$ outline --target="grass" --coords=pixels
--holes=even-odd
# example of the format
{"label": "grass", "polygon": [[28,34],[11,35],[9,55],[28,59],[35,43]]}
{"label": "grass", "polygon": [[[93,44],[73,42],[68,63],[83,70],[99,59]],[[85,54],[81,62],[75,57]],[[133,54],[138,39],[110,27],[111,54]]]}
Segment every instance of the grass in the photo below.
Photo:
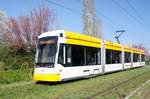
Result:
{"label": "grass", "polygon": [[30,69],[25,69],[23,70],[12,70],[4,71],[0,71],[0,84],[7,84],[20,81],[28,81],[32,79],[32,72],[31,74],[32,70]]}
{"label": "grass", "polygon": [[[58,84],[52,84],[48,83],[44,84],[28,83],[21,84],[24,82],[16,83],[15,82],[14,86],[0,87],[0,98],[5,99],[42,99],[40,98],[47,99],[54,99],[58,98],[65,99],[78,99],[89,98],[89,97],[93,99],[93,98],[112,99],[121,99],[125,97],[127,95],[134,90],[144,82],[149,79],[150,79],[150,72],[145,73],[145,74],[134,79],[125,84],[121,85],[114,89],[104,95],[97,94],[113,86],[122,81],[124,81],[137,75],[143,73],[147,71],[150,71],[150,67],[142,67],[144,68],[139,68],[126,71],[118,72],[101,76],[96,77],[88,79],[81,80],[69,82]],[[96,93],[97,95],[95,96]]]}

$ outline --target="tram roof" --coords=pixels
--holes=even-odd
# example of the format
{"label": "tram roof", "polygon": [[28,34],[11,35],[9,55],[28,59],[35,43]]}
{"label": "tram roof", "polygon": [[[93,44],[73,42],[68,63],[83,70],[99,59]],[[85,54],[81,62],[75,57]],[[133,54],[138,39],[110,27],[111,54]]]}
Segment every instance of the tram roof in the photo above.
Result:
{"label": "tram roof", "polygon": [[[47,36],[52,36],[56,35],[54,36],[61,34],[59,33],[63,33],[64,36],[65,34],[66,42],[66,43],[71,44],[81,45],[85,46],[94,47],[100,48],[102,40],[102,39],[94,37],[88,36],[84,34],[81,34],[74,32],[62,30],[54,30],[56,31],[45,32],[40,35],[39,38]],[[126,45],[122,45],[115,42],[114,42],[107,40],[106,39],[105,44],[106,49],[118,50],[120,51],[122,50],[122,46],[126,52],[128,52],[139,53],[144,54],[144,50],[142,50],[137,48],[133,48]]]}

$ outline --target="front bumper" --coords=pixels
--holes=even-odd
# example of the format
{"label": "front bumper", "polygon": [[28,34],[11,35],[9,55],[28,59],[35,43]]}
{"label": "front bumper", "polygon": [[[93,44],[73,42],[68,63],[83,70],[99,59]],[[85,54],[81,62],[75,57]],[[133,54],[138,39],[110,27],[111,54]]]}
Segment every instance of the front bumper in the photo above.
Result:
{"label": "front bumper", "polygon": [[60,81],[60,74],[33,74],[33,79],[36,81],[43,81],[56,82]]}

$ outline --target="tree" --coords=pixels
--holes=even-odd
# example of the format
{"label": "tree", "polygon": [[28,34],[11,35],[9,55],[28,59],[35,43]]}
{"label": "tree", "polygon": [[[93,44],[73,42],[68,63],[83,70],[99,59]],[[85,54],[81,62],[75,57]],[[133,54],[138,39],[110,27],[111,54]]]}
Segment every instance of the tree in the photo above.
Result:
{"label": "tree", "polygon": [[142,44],[135,44],[131,46],[134,48],[136,48],[144,50],[145,54],[145,59],[148,60],[150,59],[150,57],[149,50]]}
{"label": "tree", "polygon": [[6,23],[7,19],[6,14],[2,11],[0,11],[0,43],[4,43],[3,34],[7,31],[7,27]]}
{"label": "tree", "polygon": [[43,5],[44,6],[39,6],[31,11],[29,14],[23,16],[17,17],[13,17],[9,18],[8,22],[7,23],[8,27],[8,31],[4,34],[5,40],[11,45],[13,50],[11,51],[15,52],[21,49],[22,49],[28,52],[29,51],[30,51],[34,48],[35,48],[36,41],[38,36],[39,35],[44,32],[47,32],[48,30],[52,30],[54,19],[54,12],[52,11],[47,7]]}

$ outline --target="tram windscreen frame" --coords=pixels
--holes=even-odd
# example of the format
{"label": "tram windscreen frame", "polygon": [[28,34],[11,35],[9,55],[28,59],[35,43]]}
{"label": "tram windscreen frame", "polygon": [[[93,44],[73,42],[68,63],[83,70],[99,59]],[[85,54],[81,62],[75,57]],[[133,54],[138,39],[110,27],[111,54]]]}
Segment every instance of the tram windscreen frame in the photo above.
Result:
{"label": "tram windscreen frame", "polygon": [[48,37],[44,37],[39,39],[37,45],[37,59],[36,64],[41,67],[45,66],[49,66],[48,65],[52,67],[54,67],[55,59],[57,50],[57,46],[58,38],[57,36],[50,36]]}

